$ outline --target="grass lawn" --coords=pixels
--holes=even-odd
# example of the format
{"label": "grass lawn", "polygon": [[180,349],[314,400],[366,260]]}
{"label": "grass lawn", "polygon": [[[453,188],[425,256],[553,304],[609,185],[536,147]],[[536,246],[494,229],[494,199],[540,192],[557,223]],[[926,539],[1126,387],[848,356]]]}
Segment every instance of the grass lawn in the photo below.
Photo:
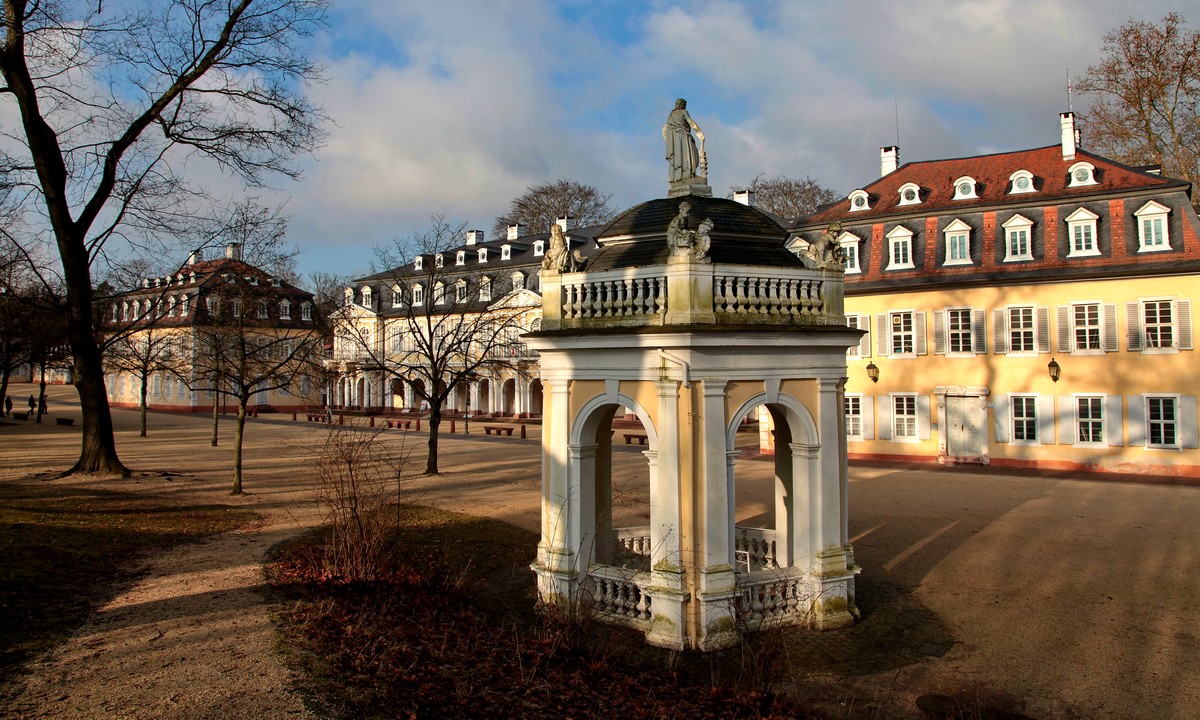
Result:
{"label": "grass lawn", "polygon": [[383,582],[351,582],[328,575],[320,561],[324,535],[317,532],[283,547],[268,566],[268,578],[283,599],[278,615],[287,655],[306,677],[305,686],[320,713],[343,718],[732,718],[807,717],[795,704],[762,690],[770,668],[747,662],[742,648],[723,654],[672,653],[646,646],[641,634],[611,626],[542,618],[533,612],[535,585],[530,566],[538,538],[533,534],[498,521],[423,507],[404,507]]}
{"label": "grass lawn", "polygon": [[0,483],[0,640],[0,681],[7,679],[32,657],[50,648],[85,619],[92,609],[112,597],[120,585],[134,576],[140,559],[149,553],[231,530],[254,519],[253,512],[228,506],[184,506],[124,493],[67,487],[49,482],[36,483]]}

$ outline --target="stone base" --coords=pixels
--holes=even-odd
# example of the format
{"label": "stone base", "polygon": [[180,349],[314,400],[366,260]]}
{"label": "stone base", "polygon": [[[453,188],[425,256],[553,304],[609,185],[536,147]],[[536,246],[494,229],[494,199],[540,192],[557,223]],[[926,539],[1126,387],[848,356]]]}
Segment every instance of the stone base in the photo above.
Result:
{"label": "stone base", "polygon": [[668,198],[680,197],[688,195],[694,195],[704,197],[713,197],[712,189],[707,183],[707,177],[695,177],[677,181],[671,181],[669,187]]}

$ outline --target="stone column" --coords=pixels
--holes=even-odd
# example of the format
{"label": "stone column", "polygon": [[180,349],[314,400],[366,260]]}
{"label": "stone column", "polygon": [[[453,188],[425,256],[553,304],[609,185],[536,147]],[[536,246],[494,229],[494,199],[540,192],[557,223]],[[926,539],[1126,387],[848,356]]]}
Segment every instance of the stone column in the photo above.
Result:
{"label": "stone column", "polygon": [[846,470],[843,394],[845,377],[834,379],[821,379],[818,417],[822,443],[819,452],[819,491],[820,507],[816,514],[820,523],[815,533],[813,573],[815,596],[812,611],[815,626],[819,629],[831,629],[853,625],[858,613],[854,604],[853,569],[848,553],[846,498],[848,494]]}
{"label": "stone column", "polygon": [[570,438],[571,433],[569,383],[566,379],[544,382],[550,397],[547,421],[543,428],[542,457],[542,525],[537,560],[532,567],[538,575],[539,602],[544,605],[572,605],[577,598],[580,567],[579,548],[571,546],[571,539],[579,530],[572,526],[572,519],[578,517],[579,491],[572,478]]}
{"label": "stone column", "polygon": [[678,383],[674,381],[660,381],[656,383],[658,397],[657,430],[659,448],[645,453],[650,461],[650,490],[651,586],[646,590],[652,598],[653,618],[645,639],[652,645],[682,650],[687,644],[686,603],[689,598],[681,555],[681,504],[678,411]]}
{"label": "stone column", "polygon": [[737,644],[740,638],[736,630],[736,577],[733,565],[734,524],[731,462],[737,453],[729,453],[727,446],[724,381],[704,381],[702,388],[702,446],[699,450],[703,463],[702,485],[698,490],[703,525],[697,561],[699,572],[697,598],[700,608],[699,646],[701,650],[712,650]]}

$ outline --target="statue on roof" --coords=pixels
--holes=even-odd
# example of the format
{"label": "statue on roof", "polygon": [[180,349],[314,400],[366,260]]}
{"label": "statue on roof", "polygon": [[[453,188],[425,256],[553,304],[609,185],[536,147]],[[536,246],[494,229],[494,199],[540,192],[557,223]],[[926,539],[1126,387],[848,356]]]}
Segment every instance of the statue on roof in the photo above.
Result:
{"label": "statue on roof", "polygon": [[818,239],[809,245],[804,254],[803,260],[808,267],[823,270],[844,270],[845,254],[837,239],[843,230],[840,222],[834,221],[827,228]]}
{"label": "statue on roof", "polygon": [[[662,130],[668,165],[668,179],[672,182],[687,180],[694,177],[707,178],[707,161],[704,149],[704,135],[699,126],[691,117],[686,108],[686,100],[681,98],[676,100],[674,109],[670,112]],[[699,139],[699,149],[695,140]],[[696,137],[691,136],[694,129]]]}
{"label": "statue on roof", "polygon": [[667,243],[671,257],[686,257],[699,262],[707,261],[711,241],[709,233],[713,227],[713,221],[707,218],[693,228],[690,216],[691,206],[686,200],[678,205],[678,214],[670,223],[667,230]]}
{"label": "statue on roof", "polygon": [[561,273],[568,270],[570,258],[564,233],[562,227],[556,222],[551,228],[549,245],[542,262],[542,268],[548,271]]}

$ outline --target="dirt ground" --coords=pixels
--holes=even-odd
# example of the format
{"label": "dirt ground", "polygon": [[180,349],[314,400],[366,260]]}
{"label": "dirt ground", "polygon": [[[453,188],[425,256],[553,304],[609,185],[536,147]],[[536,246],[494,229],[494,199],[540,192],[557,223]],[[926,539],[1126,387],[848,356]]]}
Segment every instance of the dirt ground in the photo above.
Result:
{"label": "dirt ground", "polygon": [[[916,718],[915,698],[926,693],[944,693],[1044,719],[1193,718],[1200,703],[1200,616],[1192,610],[1200,562],[1200,489],[1181,486],[949,470],[857,467],[851,469],[851,532],[863,574],[858,587],[865,619],[852,631],[818,634],[802,642],[793,663],[812,669],[800,688],[837,716],[856,717],[867,701],[886,699],[890,711],[869,717]],[[229,497],[232,421],[224,419],[220,447],[209,446],[207,417],[153,413],[148,438],[137,438],[137,412],[114,409],[121,457],[140,473],[127,480],[70,479],[53,481],[251,508],[261,516],[254,526],[152,557],[142,577],[97,611],[91,620],[0,695],[12,699],[0,712],[3,718],[312,718],[277,650],[260,568],[267,548],[322,521],[314,499],[313,454],[322,432],[317,426],[278,415],[251,421],[246,434],[245,496]],[[470,436],[443,437],[442,476],[412,482],[409,500],[501,519],[536,531],[539,511],[538,428],[531,425],[528,440],[481,436],[474,425]],[[0,427],[0,482],[45,482],[37,477],[69,466],[78,454],[79,429],[55,426],[54,417],[80,417],[72,388],[51,389],[47,424],[17,423]],[[641,524],[646,463],[635,447],[615,450],[616,486],[625,502],[615,509],[617,524]],[[738,520],[761,519],[770,510],[768,464],[738,461]],[[424,434],[392,431],[386,441],[423,448]],[[15,400],[29,395],[32,386],[18,384],[9,390]]]}

